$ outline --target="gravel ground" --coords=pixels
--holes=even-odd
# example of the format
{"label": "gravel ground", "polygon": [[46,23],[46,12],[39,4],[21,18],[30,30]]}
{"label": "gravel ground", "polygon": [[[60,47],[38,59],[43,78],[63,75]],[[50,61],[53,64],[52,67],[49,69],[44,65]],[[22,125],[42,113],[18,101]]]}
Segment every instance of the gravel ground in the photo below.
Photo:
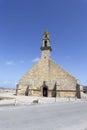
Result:
{"label": "gravel ground", "polygon": [[87,101],[71,101],[73,102],[67,101],[69,102],[61,102],[49,104],[34,104],[27,106],[16,106],[0,107],[0,130],[87,130]]}

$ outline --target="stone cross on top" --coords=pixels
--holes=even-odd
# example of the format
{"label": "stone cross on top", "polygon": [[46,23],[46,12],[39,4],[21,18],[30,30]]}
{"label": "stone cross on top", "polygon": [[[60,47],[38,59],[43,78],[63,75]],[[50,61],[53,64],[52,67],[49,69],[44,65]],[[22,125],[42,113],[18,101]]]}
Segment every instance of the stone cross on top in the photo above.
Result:
{"label": "stone cross on top", "polygon": [[50,37],[50,35],[48,31],[46,30],[43,35],[44,40],[45,39],[49,39]]}

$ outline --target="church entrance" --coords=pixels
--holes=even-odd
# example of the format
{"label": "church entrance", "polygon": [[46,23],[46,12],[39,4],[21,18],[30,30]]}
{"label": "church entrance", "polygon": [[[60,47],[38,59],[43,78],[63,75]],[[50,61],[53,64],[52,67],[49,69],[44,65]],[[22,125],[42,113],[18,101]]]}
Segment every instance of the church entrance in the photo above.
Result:
{"label": "church entrance", "polygon": [[48,97],[48,89],[46,85],[44,88],[43,86],[43,95],[44,97]]}
{"label": "church entrance", "polygon": [[42,88],[41,91],[43,97],[48,97],[48,86],[47,86],[45,81],[43,81],[43,84],[41,88]]}

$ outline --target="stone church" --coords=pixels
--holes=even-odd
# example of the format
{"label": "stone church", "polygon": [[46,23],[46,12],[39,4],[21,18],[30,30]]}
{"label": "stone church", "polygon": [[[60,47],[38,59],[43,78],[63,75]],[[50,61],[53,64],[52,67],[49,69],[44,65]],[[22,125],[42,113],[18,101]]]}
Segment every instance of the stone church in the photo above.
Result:
{"label": "stone church", "polygon": [[42,42],[42,44],[40,48],[41,50],[41,58],[36,65],[23,76],[20,80],[16,87],[16,94],[19,95],[35,96],[52,97],[76,97],[80,98],[80,87],[77,82],[77,79],[73,76],[70,74],[60,66],[54,62],[51,58],[51,54],[52,50],[50,42],[50,35],[48,31],[45,31],[43,35]]}

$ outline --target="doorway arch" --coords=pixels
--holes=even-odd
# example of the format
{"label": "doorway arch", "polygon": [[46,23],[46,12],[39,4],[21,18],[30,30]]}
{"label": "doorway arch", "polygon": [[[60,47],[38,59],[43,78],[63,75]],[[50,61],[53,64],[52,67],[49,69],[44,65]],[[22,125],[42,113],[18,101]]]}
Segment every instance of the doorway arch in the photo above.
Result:
{"label": "doorway arch", "polygon": [[45,81],[43,81],[43,84],[41,88],[41,93],[43,97],[48,97],[48,86],[47,86]]}
{"label": "doorway arch", "polygon": [[44,97],[48,97],[48,88],[49,87],[45,86],[43,88],[43,94],[42,92],[43,96]]}

